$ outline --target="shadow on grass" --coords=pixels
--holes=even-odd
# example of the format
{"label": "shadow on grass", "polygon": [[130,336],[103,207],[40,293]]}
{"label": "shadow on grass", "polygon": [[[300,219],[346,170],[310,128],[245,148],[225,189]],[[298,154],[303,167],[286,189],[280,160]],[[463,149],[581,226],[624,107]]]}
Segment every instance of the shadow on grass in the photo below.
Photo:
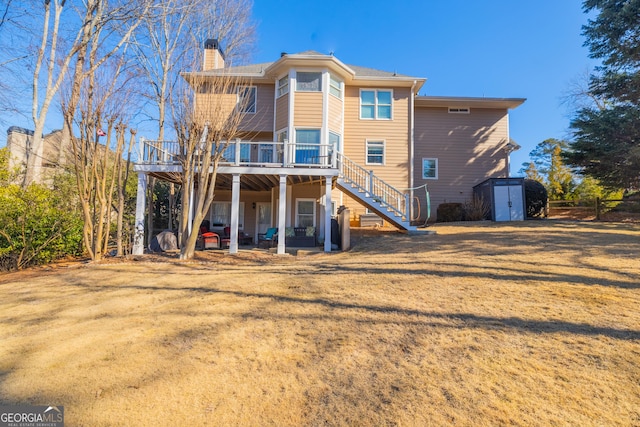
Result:
{"label": "shadow on grass", "polygon": [[[484,316],[468,313],[448,313],[430,312],[391,306],[373,305],[349,303],[322,298],[309,299],[262,293],[226,290],[204,287],[160,287],[137,285],[121,285],[119,289],[133,289],[143,291],[165,291],[190,292],[206,294],[219,294],[230,295],[240,298],[252,298],[267,299],[278,303],[312,305],[334,310],[354,310],[372,313],[393,314],[418,318],[417,322],[422,324],[429,323],[428,319],[457,320],[465,323],[457,328],[500,329],[510,329],[525,333],[552,333],[563,332],[586,336],[600,335],[622,340],[640,340],[640,331],[595,326],[583,323],[578,323],[556,320],[532,320],[515,317],[508,317],[504,318],[489,316]],[[113,290],[112,286],[89,285],[77,283],[72,286]],[[443,326],[439,322],[437,326]],[[377,322],[373,319],[372,324]]]}

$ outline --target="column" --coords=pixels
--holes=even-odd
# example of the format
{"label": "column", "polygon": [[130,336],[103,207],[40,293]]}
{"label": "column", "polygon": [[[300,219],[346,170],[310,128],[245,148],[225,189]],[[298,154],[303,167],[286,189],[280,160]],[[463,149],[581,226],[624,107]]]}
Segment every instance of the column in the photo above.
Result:
{"label": "column", "polygon": [[240,174],[233,174],[232,181],[232,195],[231,214],[230,233],[229,254],[238,254],[238,235],[239,215],[240,193]]}
{"label": "column", "polygon": [[143,173],[138,173],[138,181],[137,192],[136,207],[133,250],[132,251],[133,255],[142,255],[144,252],[145,231],[144,226],[146,202],[147,186],[147,175]]}
{"label": "column", "polygon": [[331,198],[332,184],[332,176],[326,176],[325,179],[325,229],[324,252],[331,252],[331,248],[332,244],[331,239],[331,221],[332,211],[331,206],[332,202]]}
{"label": "column", "polygon": [[286,253],[285,248],[285,231],[286,225],[287,207],[286,203],[287,203],[286,193],[287,185],[287,175],[280,175],[279,186],[279,204],[278,227],[278,239],[277,254],[282,255]]}

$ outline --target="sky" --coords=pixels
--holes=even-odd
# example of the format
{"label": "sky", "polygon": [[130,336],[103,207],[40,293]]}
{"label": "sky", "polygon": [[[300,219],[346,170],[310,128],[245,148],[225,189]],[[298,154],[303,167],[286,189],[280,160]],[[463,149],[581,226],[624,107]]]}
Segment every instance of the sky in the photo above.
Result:
{"label": "sky", "polygon": [[394,0],[327,0],[320,2],[308,2],[297,0],[254,0],[254,17],[258,24],[257,44],[253,63],[276,61],[282,52],[295,53],[312,50],[327,54],[331,52],[345,64],[363,66],[428,79],[419,95],[515,98],[526,98],[527,102],[510,112],[510,137],[523,147],[511,155],[511,175],[517,176],[522,164],[537,144],[548,138],[568,139],[571,107],[562,102],[572,83],[579,80],[597,64],[583,45],[582,27],[590,17],[582,11],[582,0]]}

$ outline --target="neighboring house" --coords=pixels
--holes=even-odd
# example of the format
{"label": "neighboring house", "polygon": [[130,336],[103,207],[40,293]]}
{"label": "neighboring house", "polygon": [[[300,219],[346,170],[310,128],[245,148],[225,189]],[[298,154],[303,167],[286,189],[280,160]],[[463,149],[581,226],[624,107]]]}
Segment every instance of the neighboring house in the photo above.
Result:
{"label": "neighboring house", "polygon": [[[44,135],[40,154],[33,154],[41,156],[41,162],[36,162],[37,168],[33,175],[35,182],[49,185],[52,183],[53,175],[59,170],[60,166],[66,164],[68,157],[61,148],[62,144],[62,130],[56,130],[48,134]],[[7,148],[9,152],[9,166],[11,170],[19,170],[20,174],[24,173],[27,163],[27,157],[30,150],[33,139],[34,132],[30,130],[25,129],[15,126],[11,126],[7,131]]]}
{"label": "neighboring house", "polygon": [[[345,64],[334,56],[311,51],[283,55],[275,62],[225,68],[223,55],[214,39],[206,43],[203,71],[187,75],[211,79],[219,78],[223,73],[241,77],[248,83],[238,91],[237,97],[249,97],[242,125],[248,136],[243,142],[230,144],[226,163],[220,164],[216,197],[208,218],[213,227],[231,227],[231,252],[237,251],[237,235],[241,231],[255,238],[268,228],[313,227],[327,252],[330,248],[331,218],[338,206],[347,206],[354,221],[366,213],[374,213],[401,230],[412,231],[427,219],[425,183],[429,189],[433,221],[438,204],[446,202],[463,202],[471,198],[473,186],[489,178],[508,177],[509,138],[508,111],[525,102],[520,98],[483,98],[418,96],[426,79]],[[162,156],[148,156],[159,143],[142,141],[141,158],[135,169],[139,174],[137,225],[143,225],[146,174],[169,179],[169,172],[180,172],[169,143],[162,145]],[[204,109],[216,94],[198,91],[195,105]],[[280,239],[277,252],[284,253],[284,239]],[[142,252],[142,239],[133,251]],[[231,217],[232,209],[239,215]]]}

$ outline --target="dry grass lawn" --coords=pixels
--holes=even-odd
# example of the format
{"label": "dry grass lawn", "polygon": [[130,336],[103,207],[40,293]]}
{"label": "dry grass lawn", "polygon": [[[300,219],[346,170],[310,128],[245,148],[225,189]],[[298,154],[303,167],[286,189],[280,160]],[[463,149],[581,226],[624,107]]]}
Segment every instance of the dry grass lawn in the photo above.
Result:
{"label": "dry grass lawn", "polygon": [[167,257],[97,264],[75,263],[0,276],[0,404],[64,405],[67,426],[193,426],[214,425],[319,426],[448,426],[640,426],[640,228],[639,224],[533,221],[508,224],[492,223],[437,225],[435,236],[408,236],[392,232],[353,232],[355,245],[349,252],[282,258],[255,250],[231,256],[209,250],[196,262],[182,263]]}

